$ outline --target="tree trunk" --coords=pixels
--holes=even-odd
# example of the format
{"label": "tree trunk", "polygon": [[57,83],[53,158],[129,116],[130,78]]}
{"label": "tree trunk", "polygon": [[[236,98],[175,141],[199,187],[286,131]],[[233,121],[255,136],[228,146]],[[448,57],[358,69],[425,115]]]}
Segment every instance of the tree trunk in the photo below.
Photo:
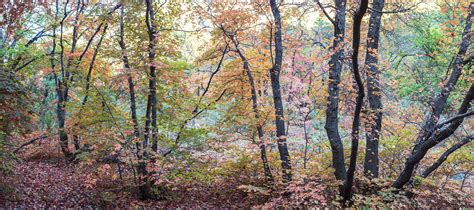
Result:
{"label": "tree trunk", "polygon": [[366,136],[366,146],[364,166],[364,173],[366,177],[370,177],[377,178],[379,174],[379,157],[378,153],[379,141],[382,125],[382,107],[380,83],[381,72],[378,67],[378,50],[380,33],[381,19],[385,0],[374,0],[372,4],[372,11],[369,23],[369,27],[367,37],[367,49],[365,61],[365,64],[368,68],[366,72],[367,80],[367,95],[370,108]]}
{"label": "tree trunk", "polygon": [[[255,118],[257,121],[260,119],[258,108],[258,103],[257,96],[254,79],[251,70],[250,70],[248,61],[239,48],[233,36],[231,36],[232,41],[239,55],[243,62],[243,67],[247,75],[251,89],[252,109],[254,113]],[[259,145],[261,152],[261,158],[263,163],[264,173],[266,178],[269,183],[273,182],[273,176],[272,176],[270,167],[267,159],[266,150],[266,145],[264,141],[264,134],[262,125],[258,121],[257,123],[257,129],[259,141]]]}
{"label": "tree trunk", "polygon": [[[146,165],[148,164],[148,148],[150,138],[152,143],[152,150],[156,152],[157,148],[156,120],[156,67],[154,62],[155,58],[155,51],[157,36],[154,14],[153,4],[153,0],[146,0],[146,22],[148,33],[149,42],[148,49],[148,61],[150,68],[149,89],[146,112],[145,133],[145,137],[143,143],[143,150],[144,150],[142,163],[139,166],[139,173],[144,174],[144,178],[143,183],[139,186],[141,200],[143,200],[155,198],[155,196],[151,189],[153,184],[149,181],[148,172],[146,169]],[[149,128],[151,124],[152,128]]]}
{"label": "tree trunk", "polygon": [[[124,67],[127,71],[128,86],[129,90],[130,100],[130,111],[134,129],[134,138],[140,139],[140,133],[138,121],[136,111],[136,104],[135,91],[133,79],[130,66],[126,47],[124,39],[125,36],[124,31],[124,10],[123,6],[121,10],[120,21],[120,35],[119,44],[121,48],[122,54],[122,60],[124,64]],[[142,144],[136,141],[136,154],[139,161],[140,161],[137,167],[137,171],[139,176],[139,180],[140,186],[139,185],[140,198],[144,200],[151,198],[151,187],[148,183],[146,169],[146,163],[143,157],[142,150],[143,152]]]}
{"label": "tree trunk", "polygon": [[64,96],[64,91],[61,91],[61,90],[63,86],[61,85],[60,85],[57,91],[57,93],[59,97],[59,101],[57,105],[57,111],[56,109],[57,115],[58,124],[59,132],[59,140],[61,149],[66,158],[71,158],[73,155],[69,148],[68,136],[66,130],[65,131],[66,112],[66,108],[64,99],[63,94]]}
{"label": "tree trunk", "polygon": [[[54,77],[56,88],[56,92],[58,100],[56,110],[59,132],[59,140],[61,149],[65,156],[69,158],[72,155],[68,147],[68,139],[67,134],[65,131],[65,117],[66,113],[63,106],[64,102],[63,97],[63,89],[62,84],[58,77],[56,73],[54,73]],[[53,36],[52,34],[53,41],[51,54],[50,61],[51,68],[54,70],[56,66],[55,60],[56,48],[56,41],[57,37],[56,33],[56,29],[54,26],[53,31]],[[58,18],[59,8],[59,1],[56,1],[56,5],[55,20],[59,19]],[[61,40],[62,38],[62,30],[61,32]]]}
{"label": "tree trunk", "polygon": [[[67,133],[65,129],[66,113],[66,106],[65,102],[67,102],[68,87],[68,78],[65,72],[68,69],[64,67],[64,57],[63,32],[64,22],[68,15],[67,10],[67,1],[64,7],[64,15],[60,23],[60,31],[59,44],[61,48],[60,55],[60,61],[61,75],[56,83],[56,89],[58,101],[56,109],[58,126],[59,132],[59,141],[61,149],[63,153],[67,158],[71,158],[72,154],[69,148],[68,137]],[[73,37],[73,42],[71,48],[71,52],[74,52],[74,46],[75,42]],[[58,11],[58,6],[59,2],[56,3]]]}
{"label": "tree trunk", "polygon": [[363,100],[365,96],[365,91],[359,70],[358,59],[360,43],[361,25],[362,19],[366,12],[368,8],[368,0],[361,0],[360,5],[354,16],[353,25],[353,40],[352,47],[353,51],[352,56],[352,69],[354,74],[354,78],[357,86],[357,90],[356,105],[354,112],[354,116],[352,125],[351,138],[351,146],[350,163],[347,172],[347,178],[344,189],[344,197],[343,195],[345,201],[350,201],[352,196],[352,188],[357,161],[358,148],[360,125],[360,116],[363,105]]}
{"label": "tree trunk", "polygon": [[[447,138],[454,133],[455,130],[460,126],[463,121],[463,117],[450,123],[449,126],[443,129],[435,127],[436,130],[428,133],[436,133],[426,138],[429,138],[418,145],[417,144],[418,149],[413,152],[409,157],[405,163],[405,167],[397,179],[393,184],[393,187],[400,189],[407,183],[409,182],[414,171],[416,166],[421,160],[428,151],[430,149]],[[470,103],[474,98],[474,83],[470,88],[463,101],[460,108],[459,107],[458,115],[464,114],[471,107]]]}
{"label": "tree trunk", "polygon": [[284,116],[284,112],[281,94],[280,82],[279,79],[282,65],[283,57],[282,34],[282,30],[281,15],[275,0],[270,0],[270,4],[275,23],[274,39],[275,45],[275,60],[272,68],[270,69],[271,85],[273,93],[273,98],[275,113],[275,119],[278,148],[280,154],[280,158],[282,162],[283,181],[287,182],[291,181],[292,177],[290,157],[286,141],[287,137],[285,133]]}
{"label": "tree trunk", "polygon": [[[125,34],[124,33],[124,9],[122,6],[121,10],[120,23],[120,35],[119,44],[121,48],[122,54],[122,60],[124,64],[124,67],[127,71],[127,76],[128,84],[130,99],[130,111],[134,129],[134,137],[136,138],[140,138],[140,134],[138,121],[136,111],[136,106],[135,91],[133,79],[130,66],[126,47],[124,39]],[[137,153],[138,155],[141,147],[139,143],[136,144],[137,149]]]}
{"label": "tree trunk", "polygon": [[339,86],[343,64],[342,61],[344,52],[343,45],[345,33],[346,0],[336,0],[336,13],[334,21],[334,39],[332,49],[334,52],[329,62],[328,98],[328,102],[327,106],[325,128],[330,144],[332,152],[332,160],[335,176],[337,180],[342,181],[346,180],[347,175],[345,167],[343,146],[341,138],[339,133],[338,122],[339,96]]}
{"label": "tree trunk", "polygon": [[304,161],[303,164],[303,168],[306,169],[307,169],[307,162],[308,158],[307,157],[309,146],[309,140],[307,128],[306,123],[307,119],[305,115],[305,117],[303,123],[304,136],[305,140],[304,154],[303,161]]}

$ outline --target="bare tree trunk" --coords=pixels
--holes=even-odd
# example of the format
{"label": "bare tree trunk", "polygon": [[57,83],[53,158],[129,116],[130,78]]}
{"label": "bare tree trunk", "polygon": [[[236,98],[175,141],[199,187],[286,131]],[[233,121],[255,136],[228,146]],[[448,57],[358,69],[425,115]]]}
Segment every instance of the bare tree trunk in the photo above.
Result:
{"label": "bare tree trunk", "polygon": [[280,12],[275,0],[270,0],[270,4],[275,23],[274,41],[275,43],[275,60],[273,66],[270,71],[271,83],[273,94],[273,98],[275,113],[275,120],[277,137],[278,147],[282,164],[283,181],[287,182],[291,181],[292,177],[290,157],[286,141],[287,137],[285,133],[284,112],[281,94],[280,82],[279,79],[282,65],[283,57],[282,32],[282,28],[281,17]]}
{"label": "bare tree trunk", "polygon": [[[332,152],[332,162],[336,179],[340,181],[345,181],[347,177],[344,160],[344,153],[342,141],[339,132],[338,121],[339,99],[339,85],[341,78],[341,74],[343,66],[342,62],[344,51],[343,46],[345,34],[346,0],[336,0],[336,14],[334,20],[330,19],[334,26],[334,39],[332,49],[334,52],[329,62],[328,98],[328,102],[327,106],[325,128],[330,144]],[[340,188],[342,193],[342,185]]]}
{"label": "bare tree trunk", "polygon": [[374,0],[372,4],[372,11],[369,22],[369,27],[367,37],[367,49],[365,61],[365,64],[368,68],[366,72],[367,80],[367,95],[370,108],[369,115],[369,125],[367,126],[366,139],[366,146],[364,166],[364,173],[366,177],[378,177],[379,173],[379,157],[378,153],[379,141],[382,125],[382,106],[380,81],[381,73],[378,67],[378,54],[380,31],[382,13],[385,0]]}
{"label": "bare tree trunk", "polygon": [[362,79],[361,78],[359,70],[358,59],[360,43],[361,24],[363,16],[364,16],[368,8],[368,0],[362,0],[359,7],[355,14],[353,22],[353,40],[352,47],[353,51],[352,56],[352,69],[354,74],[354,78],[357,85],[357,91],[356,106],[354,112],[354,116],[352,125],[351,140],[352,145],[351,146],[350,163],[347,172],[347,178],[344,189],[344,200],[347,201],[351,200],[352,194],[352,187],[354,179],[354,174],[356,169],[358,149],[359,134],[360,128],[360,116],[363,104],[363,100],[365,96],[365,91]]}
{"label": "bare tree trunk", "polygon": [[[144,179],[142,183],[139,188],[140,192],[140,196],[142,200],[150,199],[156,197],[152,191],[152,184],[148,177],[148,173],[146,169],[146,165],[148,162],[148,148],[150,138],[152,143],[152,149],[155,153],[157,149],[156,118],[156,81],[157,77],[156,75],[155,52],[157,37],[157,33],[156,29],[153,5],[153,0],[146,0],[146,22],[148,33],[149,42],[148,49],[148,60],[150,67],[149,91],[146,112],[145,132],[143,144],[143,148],[144,152],[143,154],[144,158],[141,163],[139,167],[139,173],[144,174]],[[151,124],[152,128],[149,128]]]}
{"label": "bare tree trunk", "polygon": [[[73,153],[69,150],[68,137],[65,129],[66,113],[66,107],[65,103],[67,100],[67,91],[68,79],[65,74],[64,62],[63,61],[64,53],[63,36],[63,32],[64,22],[68,15],[67,10],[67,1],[64,7],[64,15],[60,23],[60,34],[59,43],[61,48],[60,55],[61,79],[58,78],[58,82],[56,84],[56,89],[58,101],[56,110],[58,123],[59,133],[59,140],[61,149],[64,155],[68,158],[72,157]],[[59,2],[57,0],[57,11]],[[71,47],[72,52],[74,48]]]}

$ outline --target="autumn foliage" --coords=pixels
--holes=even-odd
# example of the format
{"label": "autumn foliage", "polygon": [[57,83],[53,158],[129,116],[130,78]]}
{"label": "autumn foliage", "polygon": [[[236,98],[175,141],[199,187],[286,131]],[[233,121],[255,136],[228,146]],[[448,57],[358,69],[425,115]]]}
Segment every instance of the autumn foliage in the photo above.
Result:
{"label": "autumn foliage", "polygon": [[472,195],[472,143],[474,128],[472,101],[474,96],[472,19],[474,15],[474,3],[461,0],[429,1],[374,0],[258,1],[95,1],[72,0],[68,1],[5,1],[0,7],[0,208],[131,207],[179,208],[212,207],[248,208],[311,207],[429,208],[434,207],[473,208]]}

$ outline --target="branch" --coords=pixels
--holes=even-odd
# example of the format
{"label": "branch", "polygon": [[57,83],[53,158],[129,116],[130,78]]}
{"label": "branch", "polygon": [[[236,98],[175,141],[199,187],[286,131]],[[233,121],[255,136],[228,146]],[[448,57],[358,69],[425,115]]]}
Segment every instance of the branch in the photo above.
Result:
{"label": "branch", "polygon": [[[98,27],[96,29],[91,37],[88,41],[85,48],[81,54],[78,59],[78,60],[80,63],[82,59],[87,52],[95,37],[99,32],[104,24],[105,24],[104,28],[108,27],[107,26],[108,21],[103,21],[105,22],[100,23]],[[109,16],[119,8],[121,7],[121,4],[117,4],[119,5],[114,6],[111,11],[109,11],[107,15]],[[105,32],[105,29],[104,30]]]}
{"label": "branch", "polygon": [[334,19],[330,17],[328,13],[326,11],[323,6],[320,2],[321,1],[317,0],[316,1],[318,5],[321,9],[323,12],[323,13],[330,22],[336,27],[336,24]]}
{"label": "branch", "polygon": [[23,148],[29,145],[34,143],[35,142],[39,140],[42,140],[48,137],[48,135],[44,134],[40,136],[32,139],[29,141],[23,144],[12,152],[15,154]]}
{"label": "branch", "polygon": [[470,105],[472,101],[473,99],[474,101],[474,84],[472,84],[469,89],[461,104],[461,105],[458,110],[458,115],[444,122],[448,123],[449,120],[450,125],[447,127],[441,130],[432,130],[432,132],[427,135],[426,140],[428,144],[434,144],[433,146],[447,138],[454,133],[455,130],[460,126],[463,121],[465,117],[472,115],[472,111],[468,113],[468,109],[472,106]]}
{"label": "branch", "polygon": [[189,122],[194,119],[199,115],[206,110],[213,104],[219,101],[224,95],[227,90],[228,89],[224,89],[224,91],[220,94],[218,98],[211,103],[210,103],[203,109],[202,109],[199,111],[198,112],[196,108],[193,112],[193,116],[185,120],[182,125],[181,125],[175,140],[174,142],[175,142],[174,146],[169,150],[167,152],[163,153],[163,157],[165,157],[168,155],[177,148],[178,148],[180,137],[181,139],[181,135],[188,122]]}
{"label": "branch", "polygon": [[[14,71],[17,72],[24,68],[33,62],[40,58],[41,57],[37,57],[33,58],[22,65],[16,68]],[[45,55],[41,56],[42,57]]]}
{"label": "branch", "polygon": [[208,91],[210,87],[213,77],[220,71],[222,64],[226,54],[227,53],[229,49],[229,45],[227,44],[225,47],[224,52],[223,50],[222,55],[217,66],[215,71],[213,72],[212,73],[209,79],[206,87],[201,97],[205,95]]}
{"label": "branch", "polygon": [[107,27],[108,29],[108,25],[109,24],[105,23],[102,35],[97,44],[92,57],[91,60],[86,78],[86,86],[85,95],[81,105],[80,112],[80,114],[87,101],[89,93],[91,76],[92,72],[95,62],[98,52],[100,49],[103,39],[106,35]]}
{"label": "branch", "polygon": [[390,14],[399,13],[403,13],[411,10],[417,6],[419,4],[415,4],[417,5],[414,5],[408,8],[403,8],[398,10],[384,11],[377,10],[370,7],[367,8],[370,10],[370,11],[384,14]]}
{"label": "branch", "polygon": [[35,42],[40,38],[44,36],[45,31],[44,29],[42,30],[36,34],[33,38],[29,40],[25,46],[26,47],[27,47]]}
{"label": "branch", "polygon": [[[27,48],[32,44],[38,40],[40,38],[44,36],[45,31],[44,29],[39,32],[31,39],[26,43],[24,47]],[[23,55],[20,55],[15,61],[12,65],[11,69],[15,70],[15,72],[16,72],[21,69],[27,66],[29,63],[25,64],[27,65],[22,65],[22,66],[17,68],[17,67],[22,59],[23,57]]]}
{"label": "branch", "polygon": [[474,139],[474,135],[472,135],[465,137],[463,140],[457,143],[447,150],[439,157],[435,163],[434,163],[423,172],[422,175],[423,178],[426,178],[435,170],[444,162],[447,160],[448,156],[454,152],[458,149],[472,141]]}
{"label": "branch", "polygon": [[474,59],[474,55],[470,55],[469,57],[465,59],[462,63],[464,64],[462,65],[465,65],[472,61]]}
{"label": "branch", "polygon": [[474,111],[471,111],[466,113],[460,114],[459,114],[443,122],[438,124],[435,129],[438,129],[444,126],[445,125],[457,120],[460,119],[473,115],[474,115]]}

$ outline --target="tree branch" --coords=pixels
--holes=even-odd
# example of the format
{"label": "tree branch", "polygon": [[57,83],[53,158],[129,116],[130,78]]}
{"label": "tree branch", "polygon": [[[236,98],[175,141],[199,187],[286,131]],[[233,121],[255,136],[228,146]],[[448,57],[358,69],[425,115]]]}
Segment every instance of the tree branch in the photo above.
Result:
{"label": "tree branch", "polygon": [[447,160],[448,156],[463,146],[467,144],[473,140],[474,139],[474,135],[471,135],[464,138],[463,139],[463,140],[457,143],[444,152],[437,160],[436,162],[435,162],[422,173],[422,177],[425,178],[426,178],[434,171],[443,163]]}
{"label": "tree branch", "polygon": [[23,144],[12,152],[15,154],[18,153],[21,149],[29,145],[34,143],[39,140],[42,140],[48,137],[48,135],[44,134],[40,136],[32,139],[29,141]]}
{"label": "tree branch", "polygon": [[318,5],[321,9],[323,13],[330,22],[336,27],[336,24],[334,19],[330,17],[330,16],[326,11],[323,6],[320,2],[321,1],[317,0],[316,1]]}

